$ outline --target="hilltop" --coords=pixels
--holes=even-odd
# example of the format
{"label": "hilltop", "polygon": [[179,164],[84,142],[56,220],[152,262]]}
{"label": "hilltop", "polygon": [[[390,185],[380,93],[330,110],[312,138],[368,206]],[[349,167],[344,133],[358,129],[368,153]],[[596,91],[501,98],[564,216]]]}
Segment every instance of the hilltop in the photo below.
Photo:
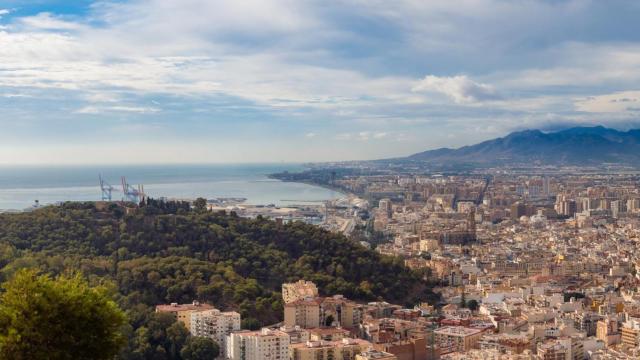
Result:
{"label": "hilltop", "polygon": [[[423,279],[423,274],[407,269],[400,259],[380,255],[345,237],[299,222],[280,224],[263,218],[245,219],[230,213],[191,209],[189,204],[148,200],[142,207],[125,209],[118,204],[96,207],[95,203],[69,203],[58,206],[49,206],[30,212],[0,215],[0,280],[4,281],[21,268],[38,268],[48,273],[59,274],[80,271],[93,284],[111,284],[119,305],[127,311],[132,333],[145,332],[144,328],[154,327],[153,306],[172,302],[189,303],[194,300],[210,303],[220,309],[240,311],[245,327],[273,324],[282,320],[283,305],[280,292],[282,283],[305,279],[316,283],[322,295],[342,294],[351,299],[365,301],[382,299],[406,305],[435,298],[430,286]],[[146,347],[141,334],[130,346],[129,351]]]}
{"label": "hilltop", "polygon": [[598,126],[596,127],[576,127],[554,132],[545,132],[538,130],[529,130],[514,132],[506,136],[455,149],[443,148],[421,152],[398,160],[416,162],[424,162],[436,165],[451,164],[465,164],[479,166],[529,164],[550,165],[601,165],[605,163],[610,163],[630,165],[640,165],[640,129],[622,131]]}

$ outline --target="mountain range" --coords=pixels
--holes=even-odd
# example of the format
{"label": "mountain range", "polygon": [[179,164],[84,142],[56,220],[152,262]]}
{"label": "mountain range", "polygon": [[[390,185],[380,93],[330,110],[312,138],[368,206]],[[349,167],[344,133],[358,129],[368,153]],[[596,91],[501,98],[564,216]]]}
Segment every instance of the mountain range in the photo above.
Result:
{"label": "mountain range", "polygon": [[506,136],[455,149],[443,148],[418,153],[407,157],[402,160],[424,162],[436,165],[462,164],[480,166],[527,164],[546,165],[599,165],[611,163],[636,166],[640,165],[640,129],[621,131],[601,126],[594,127],[576,127],[554,132],[545,132],[538,130],[529,130],[514,132]]}

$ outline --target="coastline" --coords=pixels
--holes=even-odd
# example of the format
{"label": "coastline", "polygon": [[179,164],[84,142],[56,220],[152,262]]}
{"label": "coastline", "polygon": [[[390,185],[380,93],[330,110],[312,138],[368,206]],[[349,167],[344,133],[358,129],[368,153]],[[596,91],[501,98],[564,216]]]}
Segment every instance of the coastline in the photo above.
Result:
{"label": "coastline", "polygon": [[331,185],[326,184],[322,184],[316,183],[312,181],[296,180],[285,180],[276,178],[269,175],[270,178],[284,182],[289,183],[297,183],[322,188],[331,191],[336,192],[344,196],[358,196],[358,195],[348,192],[341,188],[336,187],[332,187]]}
{"label": "coastline", "polygon": [[191,166],[187,167],[165,166],[125,167],[117,166],[58,168],[42,167],[23,170],[16,168],[11,172],[0,174],[0,211],[5,212],[22,211],[33,206],[37,199],[41,205],[54,204],[69,201],[101,201],[101,192],[98,180],[98,173],[114,187],[113,200],[120,200],[122,193],[117,181],[121,175],[126,176],[130,184],[142,184],[148,196],[154,198],[194,199],[201,197],[208,199],[223,198],[247,198],[246,204],[289,206],[293,204],[308,204],[312,200],[321,202],[345,195],[343,191],[311,182],[293,182],[275,178],[269,175],[277,172],[303,170],[298,166],[264,166],[244,166],[232,165],[227,168],[220,166]]}

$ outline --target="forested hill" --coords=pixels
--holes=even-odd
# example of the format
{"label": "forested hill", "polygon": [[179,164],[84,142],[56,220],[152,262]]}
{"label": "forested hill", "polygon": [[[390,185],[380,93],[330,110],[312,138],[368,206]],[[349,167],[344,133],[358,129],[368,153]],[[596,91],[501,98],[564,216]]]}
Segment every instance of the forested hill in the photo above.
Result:
{"label": "forested hill", "polygon": [[321,294],[341,294],[356,300],[384,299],[404,305],[434,297],[420,274],[404,267],[401,260],[382,256],[340,235],[330,233],[314,226],[301,223],[281,225],[266,219],[245,219],[229,214],[190,209],[187,203],[150,202],[126,216],[122,208],[112,205],[99,212],[94,203],[70,203],[60,206],[52,206],[25,213],[0,215],[0,261],[2,281],[21,267],[39,267],[54,274],[78,269],[94,283],[110,280],[115,284],[120,305],[128,311],[133,330],[144,325],[145,317],[155,304],[175,302],[186,303],[195,299],[213,304],[224,310],[237,309],[252,325],[274,323],[282,319],[283,307],[280,296],[281,283],[302,279],[312,280],[318,284]]}

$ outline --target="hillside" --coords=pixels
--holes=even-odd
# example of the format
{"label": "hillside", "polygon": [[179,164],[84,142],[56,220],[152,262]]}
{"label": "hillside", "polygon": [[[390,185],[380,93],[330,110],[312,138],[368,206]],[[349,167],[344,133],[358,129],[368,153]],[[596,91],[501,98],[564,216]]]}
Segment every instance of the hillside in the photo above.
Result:
{"label": "hillside", "polygon": [[597,127],[577,127],[555,132],[544,132],[537,130],[529,130],[512,133],[504,137],[486,141],[478,144],[455,149],[445,148],[421,152],[400,160],[417,161],[435,164],[507,165],[526,164],[557,165],[601,165],[605,163],[613,163],[631,165],[640,165],[640,130],[632,130],[625,132],[599,126]]}
{"label": "hillside", "polygon": [[[282,319],[283,306],[280,296],[281,283],[305,278],[317,283],[321,294],[341,294],[356,300],[382,299],[402,304],[411,304],[415,301],[435,299],[421,275],[404,267],[401,260],[381,256],[340,235],[332,234],[314,226],[298,223],[283,225],[264,219],[248,220],[229,214],[190,210],[187,203],[150,202],[128,216],[115,204],[102,211],[97,210],[93,203],[69,203],[62,206],[53,206],[26,213],[0,215],[0,277],[4,280],[21,267],[37,267],[55,274],[79,270],[93,283],[112,282],[118,302],[128,313],[133,338],[137,338],[141,329],[156,325],[159,320],[150,315],[155,304],[175,302],[186,303],[195,299],[213,304],[222,309],[234,309],[240,312],[247,327],[275,323]],[[132,348],[143,347],[139,344],[131,344]]]}

